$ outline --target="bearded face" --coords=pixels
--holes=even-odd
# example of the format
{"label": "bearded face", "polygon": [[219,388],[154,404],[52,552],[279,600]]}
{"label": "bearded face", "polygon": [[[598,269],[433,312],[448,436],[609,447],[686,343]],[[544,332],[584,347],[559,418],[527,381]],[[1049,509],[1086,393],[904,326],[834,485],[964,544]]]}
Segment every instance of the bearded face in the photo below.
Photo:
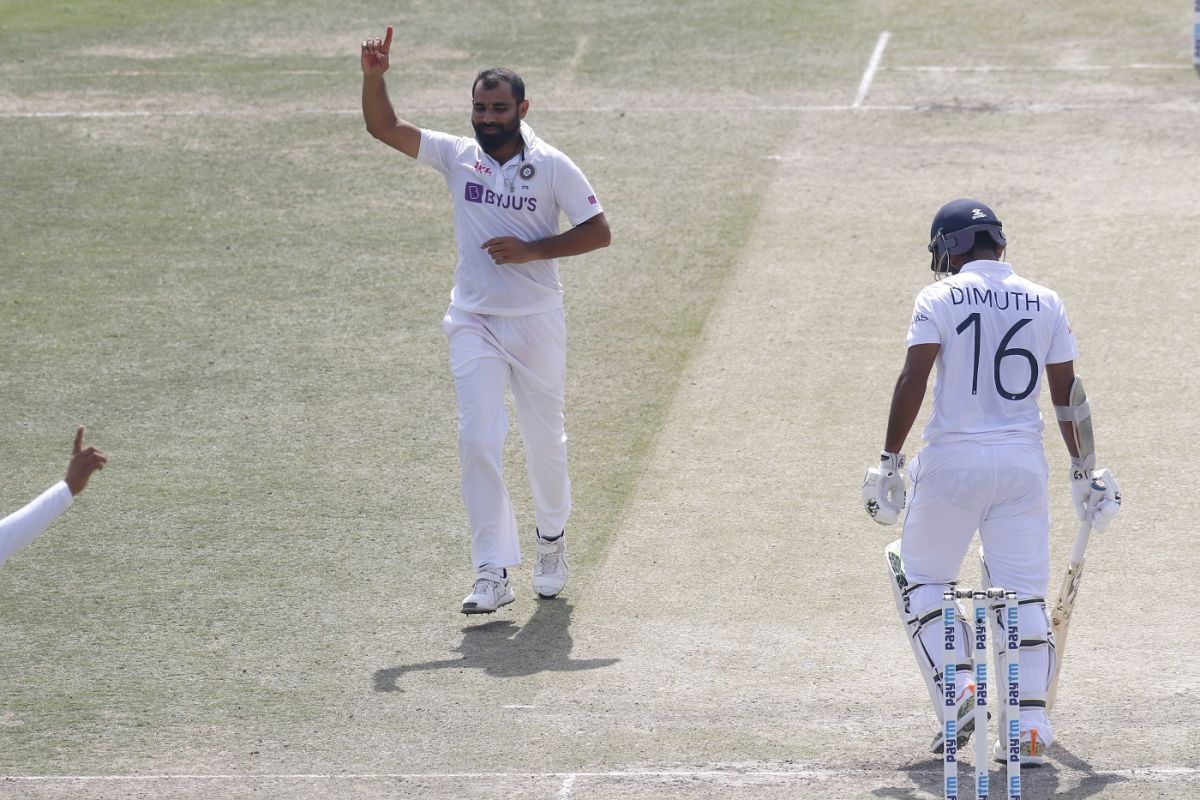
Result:
{"label": "bearded face", "polygon": [[519,136],[522,104],[516,102],[511,85],[503,81],[499,81],[491,88],[487,88],[481,83],[475,87],[473,98],[471,123],[477,140],[484,150],[490,154],[508,145],[515,137]]}
{"label": "bearded face", "polygon": [[486,122],[479,122],[473,118],[472,123],[476,139],[486,152],[491,152],[510,142],[519,133],[520,125],[520,120],[514,109],[509,120],[490,120]]}

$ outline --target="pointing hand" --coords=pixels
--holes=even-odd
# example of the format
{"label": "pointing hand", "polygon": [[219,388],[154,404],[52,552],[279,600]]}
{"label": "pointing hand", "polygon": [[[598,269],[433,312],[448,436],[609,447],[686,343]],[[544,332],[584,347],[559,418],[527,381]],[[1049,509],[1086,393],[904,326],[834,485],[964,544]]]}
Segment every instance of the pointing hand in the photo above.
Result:
{"label": "pointing hand", "polygon": [[368,39],[361,43],[361,64],[364,75],[371,76],[382,76],[387,70],[389,66],[389,53],[393,37],[393,28],[388,25],[385,36],[382,40],[378,38]]}
{"label": "pointing hand", "polygon": [[74,442],[72,456],[64,479],[73,495],[78,495],[86,486],[93,472],[102,468],[107,462],[107,457],[102,452],[91,446],[84,448],[82,443],[85,430],[84,426],[78,426]]}

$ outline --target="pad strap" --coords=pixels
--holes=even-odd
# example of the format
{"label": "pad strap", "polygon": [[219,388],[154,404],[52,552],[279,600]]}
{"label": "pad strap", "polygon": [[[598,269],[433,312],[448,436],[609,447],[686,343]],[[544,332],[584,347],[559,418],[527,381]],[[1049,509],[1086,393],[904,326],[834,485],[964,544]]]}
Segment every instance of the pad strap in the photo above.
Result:
{"label": "pad strap", "polygon": [[1086,399],[1078,405],[1064,406],[1054,406],[1058,421],[1067,422],[1071,422],[1077,424],[1089,418],[1091,414],[1089,402]]}

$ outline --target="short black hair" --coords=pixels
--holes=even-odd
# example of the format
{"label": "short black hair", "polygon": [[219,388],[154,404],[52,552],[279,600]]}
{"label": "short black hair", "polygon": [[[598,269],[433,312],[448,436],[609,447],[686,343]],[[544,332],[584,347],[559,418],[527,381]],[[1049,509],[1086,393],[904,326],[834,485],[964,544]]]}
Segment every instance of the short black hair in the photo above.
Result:
{"label": "short black hair", "polygon": [[999,243],[988,230],[976,231],[973,235],[973,243],[966,255],[997,255],[1001,250],[1005,249],[1005,245]]}
{"label": "short black hair", "polygon": [[496,89],[501,82],[509,83],[516,103],[520,104],[525,98],[525,85],[523,79],[513,71],[506,68],[488,68],[479,72],[472,85],[472,97],[478,85],[482,82],[484,89]]}

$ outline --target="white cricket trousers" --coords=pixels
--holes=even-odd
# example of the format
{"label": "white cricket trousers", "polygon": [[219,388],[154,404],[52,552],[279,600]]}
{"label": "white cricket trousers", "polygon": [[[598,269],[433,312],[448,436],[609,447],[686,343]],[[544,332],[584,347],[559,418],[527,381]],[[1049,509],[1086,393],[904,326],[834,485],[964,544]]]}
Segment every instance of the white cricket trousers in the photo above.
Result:
{"label": "white cricket trousers", "polygon": [[511,387],[522,441],[538,530],[550,536],[564,531],[572,502],[568,476],[564,408],[566,361],[566,335],[563,309],[522,316],[497,316],[472,313],[450,306],[443,321],[458,404],[458,451],[461,474],[461,492],[472,534],[471,556],[475,570],[506,568],[520,563],[519,533],[514,508],[504,482],[502,459],[509,423],[506,407],[506,390]]}
{"label": "white cricket trousers", "polygon": [[[1019,598],[1045,598],[1049,579],[1049,544],[1048,469],[1041,443],[1000,444],[956,443],[927,445],[910,464],[911,494],[902,534],[901,553],[909,582],[921,585],[910,598],[917,609],[940,607],[942,593],[957,579],[974,534],[978,531],[992,586],[1016,592]],[[1021,699],[1045,700],[1051,666],[1048,646],[1020,650]],[[1019,620],[1022,640],[1048,639],[1050,625],[1042,606],[1028,603],[1020,607]],[[1047,746],[1053,738],[1044,710],[1024,707],[1021,713],[1022,731],[1034,728]],[[941,652],[942,627],[933,625],[921,631],[928,652]],[[976,589],[983,582],[972,569],[962,585]],[[960,655],[965,655],[965,642],[960,644]]]}

